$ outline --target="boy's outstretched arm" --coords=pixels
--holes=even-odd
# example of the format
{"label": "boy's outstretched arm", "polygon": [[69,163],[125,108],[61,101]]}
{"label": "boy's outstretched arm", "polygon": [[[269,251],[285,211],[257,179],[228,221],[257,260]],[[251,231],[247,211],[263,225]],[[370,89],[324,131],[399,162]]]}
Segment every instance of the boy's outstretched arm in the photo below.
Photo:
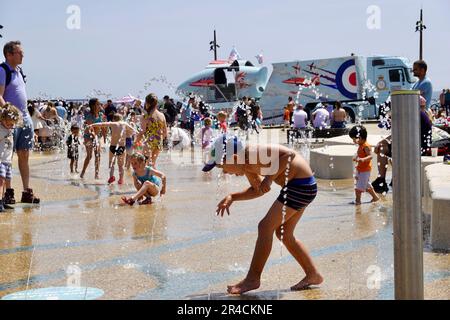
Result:
{"label": "boy's outstretched arm", "polygon": [[259,186],[260,186],[262,179],[259,175],[255,174],[245,173],[246,176],[251,185],[252,186],[243,191],[230,194],[223,199],[218,205],[218,207],[216,211],[217,215],[223,216],[226,210],[229,216],[230,215],[229,208],[234,201],[240,201],[249,200],[260,197],[264,194],[260,190]]}
{"label": "boy's outstretched arm", "polygon": [[115,125],[115,123],[113,122],[105,122],[103,123],[97,123],[89,125],[90,127],[95,128],[111,127]]}

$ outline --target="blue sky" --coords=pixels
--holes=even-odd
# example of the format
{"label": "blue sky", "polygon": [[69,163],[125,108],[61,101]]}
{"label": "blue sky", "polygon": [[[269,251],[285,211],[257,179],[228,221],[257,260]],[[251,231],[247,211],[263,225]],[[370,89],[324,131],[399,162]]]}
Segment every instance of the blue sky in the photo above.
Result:
{"label": "blue sky", "polygon": [[[154,92],[161,96],[174,93],[166,85],[153,81],[146,91],[143,86],[153,78],[165,76],[170,83],[177,85],[194,73],[201,70],[213,57],[208,47],[213,35],[213,28],[218,30],[219,58],[227,58],[234,44],[242,57],[255,62],[255,55],[263,51],[266,64],[283,61],[344,56],[353,52],[358,55],[380,54],[405,56],[411,60],[418,59],[418,33],[413,32],[422,5],[426,29],[424,45],[424,57],[429,66],[429,75],[436,91],[450,87],[450,16],[450,0],[412,0],[349,0],[333,1],[329,0],[313,1],[290,0],[270,1],[214,1],[208,0],[184,1],[178,0],[150,1],[98,0],[94,1],[80,0],[37,1],[17,0],[3,2],[0,6],[0,24],[4,25],[0,46],[10,40],[21,40],[25,51],[24,69],[28,77],[28,94],[31,99],[44,93],[53,97],[84,98],[95,89],[119,97],[130,93],[135,95]],[[68,5],[77,5],[81,10],[81,30],[69,30],[65,24],[70,15],[66,13]],[[366,12],[369,5],[377,5],[381,10],[381,28],[377,30],[368,30],[366,23],[369,16]]]}

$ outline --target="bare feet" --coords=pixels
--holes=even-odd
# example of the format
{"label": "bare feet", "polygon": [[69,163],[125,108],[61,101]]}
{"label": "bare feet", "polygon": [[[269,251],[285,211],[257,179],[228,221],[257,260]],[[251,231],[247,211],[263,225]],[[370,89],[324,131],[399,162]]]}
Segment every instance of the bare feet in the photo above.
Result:
{"label": "bare feet", "polygon": [[374,203],[380,200],[380,198],[378,197],[374,198],[371,200],[371,203]]}
{"label": "bare feet", "polygon": [[249,280],[245,279],[235,285],[228,286],[228,290],[227,290],[229,294],[242,294],[249,291],[257,289],[260,287],[260,280]]}
{"label": "bare feet", "polygon": [[307,289],[312,285],[318,285],[322,283],[323,281],[323,277],[319,274],[312,274],[314,275],[307,276],[298,283],[290,288],[293,291],[298,291]]}

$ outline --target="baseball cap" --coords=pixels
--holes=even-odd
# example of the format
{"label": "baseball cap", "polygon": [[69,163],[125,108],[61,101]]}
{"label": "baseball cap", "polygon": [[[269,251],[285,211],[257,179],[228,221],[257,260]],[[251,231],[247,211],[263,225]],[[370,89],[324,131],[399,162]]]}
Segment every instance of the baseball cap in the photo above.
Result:
{"label": "baseball cap", "polygon": [[221,164],[224,160],[227,155],[231,152],[232,155],[237,154],[245,148],[242,142],[237,136],[222,134],[213,142],[210,154],[210,160],[206,163],[202,170],[204,172],[208,172],[214,168],[217,164]]}

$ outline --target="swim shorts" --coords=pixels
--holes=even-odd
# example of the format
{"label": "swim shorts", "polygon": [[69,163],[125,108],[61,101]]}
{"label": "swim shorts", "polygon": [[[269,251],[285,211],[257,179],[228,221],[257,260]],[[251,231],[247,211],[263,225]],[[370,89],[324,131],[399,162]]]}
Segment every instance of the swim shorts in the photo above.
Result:
{"label": "swim shorts", "polygon": [[110,146],[110,149],[111,153],[115,154],[115,155],[119,156],[123,155],[125,151],[125,147],[123,146]]}
{"label": "swim shorts", "polygon": [[314,177],[299,179],[294,179],[288,182],[288,184],[284,187],[283,187],[277,200],[289,207],[295,210],[299,210],[306,207],[314,200],[317,195],[317,184]]}

